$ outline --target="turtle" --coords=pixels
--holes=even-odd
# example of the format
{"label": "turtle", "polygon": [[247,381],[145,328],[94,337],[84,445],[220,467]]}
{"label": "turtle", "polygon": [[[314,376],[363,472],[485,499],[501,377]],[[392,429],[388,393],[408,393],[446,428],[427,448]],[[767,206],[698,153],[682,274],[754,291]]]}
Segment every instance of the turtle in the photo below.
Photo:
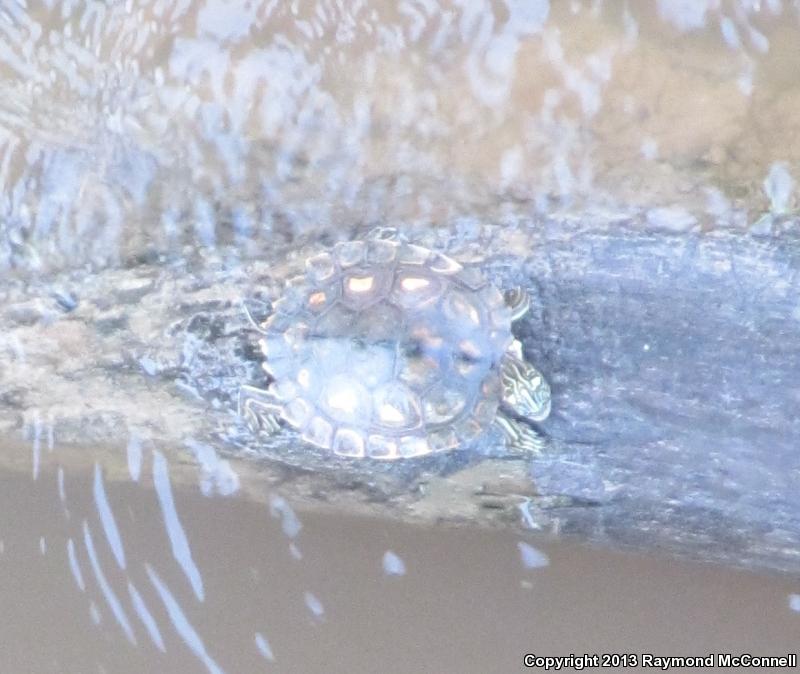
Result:
{"label": "turtle", "polygon": [[523,357],[522,345],[513,335],[510,326],[530,309],[529,295],[520,286],[503,294],[476,266],[463,266],[447,255],[392,236],[377,235],[340,243],[307,259],[304,273],[287,281],[284,292],[261,322],[247,315],[261,335],[262,366],[272,381],[266,390],[246,385],[240,388],[239,411],[257,430],[276,434],[284,423],[298,431],[304,441],[345,458],[406,459],[472,446],[493,426],[499,428],[510,451],[539,451],[544,443],[532,423],[546,419],[551,409],[551,390],[543,374]]}

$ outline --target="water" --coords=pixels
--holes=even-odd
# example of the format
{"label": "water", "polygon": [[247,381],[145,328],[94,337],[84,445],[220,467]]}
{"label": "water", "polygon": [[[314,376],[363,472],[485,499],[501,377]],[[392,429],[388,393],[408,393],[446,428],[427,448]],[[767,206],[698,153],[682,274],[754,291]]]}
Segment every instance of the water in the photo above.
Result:
{"label": "water", "polygon": [[[122,569],[114,552],[118,541],[104,529],[105,507],[95,502],[92,471],[74,471],[66,485],[66,505],[58,498],[55,473],[45,469],[33,486],[25,473],[3,473],[0,506],[15,519],[3,521],[0,585],[4,605],[16,607],[0,618],[3,666],[13,671],[163,671],[258,672],[273,666],[286,672],[516,671],[525,653],[550,654],[621,652],[698,655],[713,652],[776,654],[794,651],[797,631],[796,580],[660,558],[594,549],[558,541],[462,527],[424,527],[322,511],[269,517],[269,506],[240,498],[203,496],[197,489],[176,489],[173,501],[206,595],[197,597],[195,576],[170,549],[176,538],[154,488],[149,467],[139,486],[121,476],[104,475],[104,492],[124,544],[126,564]],[[48,542],[45,554],[39,553],[40,536]],[[291,551],[294,544],[303,552],[300,559]],[[303,527],[285,525],[297,517]]]}
{"label": "water", "polygon": [[[795,283],[800,131],[797,127],[800,5],[785,0],[621,1],[358,1],[193,0],[111,3],[10,1],[0,9],[0,510],[0,600],[18,609],[0,619],[0,664],[11,671],[491,671],[519,667],[524,652],[788,653],[797,632],[800,509],[793,409],[800,398],[790,367],[800,314]],[[386,466],[339,460],[300,444],[292,434],[256,439],[235,413],[239,385],[264,383],[242,300],[266,307],[319,246],[365,234],[375,226],[394,226],[415,241],[476,262],[504,288],[517,283],[552,301],[521,328],[525,349],[554,381],[553,452],[533,461],[505,456],[491,437],[479,451]],[[575,300],[603,257],[557,257],[547,246],[576,234],[619,236],[618,260],[655,251],[652,275],[718,306],[741,287],[738,330],[705,343],[664,338],[657,326],[682,312],[654,302],[635,340],[602,331],[602,298],[587,312]],[[760,363],[762,379],[742,382],[727,364],[692,390],[674,418],[669,409],[686,382],[671,371],[687,353],[729,352],[732,358]],[[577,376],[567,371],[556,325],[583,325],[594,344]],[[637,305],[660,294],[645,285],[610,314],[635,323]],[[610,381],[625,405],[601,409],[587,393]],[[636,405],[639,388],[664,394],[663,407]],[[707,405],[713,415],[701,443],[690,437]],[[624,379],[613,358],[628,353],[636,379]],[[696,277],[686,270],[698,245],[706,252]],[[661,258],[660,240],[685,251]]]}
{"label": "water", "polygon": [[729,225],[745,228],[759,213],[794,209],[792,182],[799,158],[793,116],[797,84],[791,79],[798,8],[790,2],[546,2],[472,2],[443,7],[436,3],[220,2],[130,2],[100,9],[89,2],[10,4],[4,11],[2,146],[3,219],[0,264],[25,268],[120,263],[140,255],[233,245],[236,256],[258,255],[260,246],[293,235],[340,231],[358,224],[435,223],[441,226],[598,208],[629,213],[679,206],[686,213],[657,218],[659,225],[680,229]]}

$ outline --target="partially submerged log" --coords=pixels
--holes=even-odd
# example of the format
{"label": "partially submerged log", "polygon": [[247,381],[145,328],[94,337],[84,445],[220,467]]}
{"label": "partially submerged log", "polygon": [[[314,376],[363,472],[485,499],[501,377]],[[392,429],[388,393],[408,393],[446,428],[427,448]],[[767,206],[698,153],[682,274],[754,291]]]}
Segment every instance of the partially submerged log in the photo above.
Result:
{"label": "partially submerged log", "polygon": [[593,507],[568,507],[549,514],[558,518],[560,530],[598,541],[685,550],[704,558],[800,569],[800,237],[795,223],[794,232],[760,238],[740,233],[682,234],[545,229],[526,268],[538,302],[522,329],[527,355],[550,377],[554,392],[553,415],[544,425],[556,451],[534,462],[531,473],[540,492],[570,496]]}
{"label": "partially submerged log", "polygon": [[723,563],[798,571],[800,556],[800,240],[793,222],[781,233],[761,237],[726,231],[703,233],[646,231],[644,225],[539,223],[513,230],[501,227],[479,245],[485,229],[467,233],[455,248],[476,249],[497,282],[525,284],[534,298],[531,313],[515,328],[528,358],[548,376],[553,388],[553,413],[541,426],[548,449],[538,457],[505,457],[491,437],[479,448],[408,462],[345,461],[308,447],[290,433],[271,439],[254,437],[235,416],[236,394],[241,383],[264,384],[254,337],[241,312],[240,299],[258,289],[274,296],[288,272],[287,251],[303,257],[296,241],[266,248],[256,261],[230,265],[225,249],[194,266],[181,259],[171,266],[143,258],[127,268],[7,286],[0,320],[6,364],[0,370],[0,428],[7,436],[23,425],[52,419],[59,446],[123,446],[130,432],[151,438],[162,450],[221,453],[238,460],[237,470],[262,484],[247,493],[264,495],[264,484],[278,486],[299,507],[336,507],[423,521],[458,520],[472,524],[507,525],[567,533],[595,543],[663,549]]}

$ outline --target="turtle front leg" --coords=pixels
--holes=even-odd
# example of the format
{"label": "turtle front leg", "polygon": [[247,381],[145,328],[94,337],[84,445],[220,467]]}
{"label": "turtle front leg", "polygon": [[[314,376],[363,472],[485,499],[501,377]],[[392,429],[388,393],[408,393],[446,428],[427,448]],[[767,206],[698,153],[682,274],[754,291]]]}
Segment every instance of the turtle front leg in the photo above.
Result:
{"label": "turtle front leg", "polygon": [[270,391],[243,384],[239,390],[238,407],[239,415],[247,420],[248,424],[255,430],[263,431],[269,434],[276,433],[280,428],[280,420],[282,412],[282,405]]}
{"label": "turtle front leg", "polygon": [[514,418],[500,409],[497,414],[494,421],[494,425],[499,428],[505,439],[507,448],[512,451],[517,451],[538,454],[545,448],[545,441],[543,437],[525,422]]}

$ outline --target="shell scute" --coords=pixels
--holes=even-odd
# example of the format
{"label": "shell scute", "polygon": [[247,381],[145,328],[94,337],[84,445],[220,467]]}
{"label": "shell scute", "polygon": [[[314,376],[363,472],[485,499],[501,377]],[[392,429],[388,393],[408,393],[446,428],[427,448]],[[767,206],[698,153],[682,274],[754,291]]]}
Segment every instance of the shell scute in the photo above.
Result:
{"label": "shell scute", "polygon": [[413,244],[402,244],[399,249],[398,258],[399,262],[410,265],[424,265],[432,253],[429,249]]}
{"label": "shell scute", "polygon": [[362,434],[357,430],[349,428],[339,428],[336,433],[333,440],[332,449],[337,455],[354,458],[360,458],[364,456],[365,452],[365,443]]}
{"label": "shell scute", "polygon": [[391,382],[373,390],[373,418],[378,425],[386,428],[407,429],[415,428],[421,424],[422,416],[419,398],[409,387],[399,382]]}
{"label": "shell scute", "polygon": [[369,392],[363,384],[348,374],[340,374],[331,378],[324,386],[324,392],[320,397],[320,406],[330,418],[338,422],[354,424],[369,416],[371,409],[371,398]]}
{"label": "shell scute", "polygon": [[331,252],[309,259],[304,277],[287,285],[286,297],[276,303],[276,312],[263,324],[267,333],[262,343],[267,368],[283,391],[284,419],[300,431],[304,440],[342,456],[387,459],[417,456],[447,450],[472,441],[493,421],[501,396],[499,364],[511,339],[510,314],[500,293],[477,270],[463,268],[448,257],[418,246],[390,241],[338,243]]}
{"label": "shell scute", "polygon": [[400,309],[387,303],[380,303],[368,311],[357,314],[353,324],[353,334],[357,335],[357,339],[365,343],[384,344],[394,342],[399,331],[403,330],[404,316]]}
{"label": "shell scute", "polygon": [[490,311],[506,307],[506,304],[503,296],[498,289],[493,286],[485,286],[477,291],[475,294],[480,300]]}
{"label": "shell scute", "polygon": [[390,280],[385,272],[375,269],[362,272],[353,272],[344,276],[342,280],[342,303],[353,309],[360,309],[380,301],[386,294],[386,287]]}
{"label": "shell scute", "polygon": [[371,434],[368,438],[366,449],[367,457],[378,459],[392,459],[398,457],[397,447],[397,443],[393,438],[380,434]]}
{"label": "shell scute", "polygon": [[321,340],[329,340],[333,338],[346,338],[350,336],[353,323],[357,320],[358,314],[352,309],[340,303],[336,303],[318,319],[314,325],[313,333],[312,337],[314,341]]}
{"label": "shell scute", "polygon": [[458,446],[459,440],[454,430],[449,427],[445,427],[428,432],[428,444],[432,453],[441,452],[450,450]]}
{"label": "shell scute", "polygon": [[336,265],[332,256],[326,252],[309,258],[306,262],[306,275],[311,282],[317,284],[324,283],[332,279],[336,273]]}
{"label": "shell scute", "polygon": [[472,290],[477,290],[485,286],[487,282],[484,276],[478,268],[474,267],[464,267],[455,274],[455,279],[460,283]]}
{"label": "shell scute", "polygon": [[365,262],[366,244],[362,241],[339,242],[334,248],[334,255],[341,268],[345,269],[359,265]]}
{"label": "shell scute", "polygon": [[308,322],[301,320],[297,320],[283,331],[283,337],[286,343],[292,350],[296,351],[300,349],[308,338],[310,333],[311,327]]}
{"label": "shell scute", "polygon": [[368,264],[381,265],[385,265],[394,261],[397,256],[398,245],[390,241],[380,240],[372,240],[367,243],[366,256],[366,261]]}
{"label": "shell scute", "polygon": [[409,310],[426,308],[437,302],[445,289],[444,283],[439,279],[422,274],[413,269],[401,271],[395,275],[391,296],[392,301],[399,306]]}
{"label": "shell scute", "polygon": [[465,322],[473,326],[477,326],[481,324],[482,314],[480,305],[465,293],[458,291],[454,291],[444,298],[443,309],[446,317],[458,325],[463,325]]}
{"label": "shell scute", "polygon": [[337,288],[334,286],[321,290],[313,290],[308,294],[306,304],[309,314],[314,315],[318,315],[324,312],[330,307],[337,302],[339,296],[337,292]]}
{"label": "shell scute", "polygon": [[282,336],[273,334],[265,337],[259,340],[259,347],[267,362],[276,362],[291,357],[293,352],[290,346]]}
{"label": "shell scute", "polygon": [[398,455],[404,458],[410,458],[424,455],[430,453],[430,449],[427,440],[424,436],[411,435],[401,437],[398,446]]}
{"label": "shell scute", "polygon": [[425,397],[424,414],[426,423],[433,425],[447,424],[460,416],[466,407],[467,400],[462,391],[455,387],[450,387],[442,383],[440,383],[430,389]]}
{"label": "shell scute", "polygon": [[284,415],[287,421],[293,426],[298,429],[303,429],[313,414],[313,410],[310,404],[305,400],[301,398],[296,398],[286,404],[284,411]]}
{"label": "shell scute", "polygon": [[301,437],[305,440],[320,447],[327,448],[331,448],[332,444],[333,430],[333,426],[328,420],[321,416],[314,416],[303,431]]}
{"label": "shell scute", "polygon": [[462,265],[451,258],[441,253],[433,252],[427,264],[431,270],[437,273],[450,275],[458,273],[463,269]]}

